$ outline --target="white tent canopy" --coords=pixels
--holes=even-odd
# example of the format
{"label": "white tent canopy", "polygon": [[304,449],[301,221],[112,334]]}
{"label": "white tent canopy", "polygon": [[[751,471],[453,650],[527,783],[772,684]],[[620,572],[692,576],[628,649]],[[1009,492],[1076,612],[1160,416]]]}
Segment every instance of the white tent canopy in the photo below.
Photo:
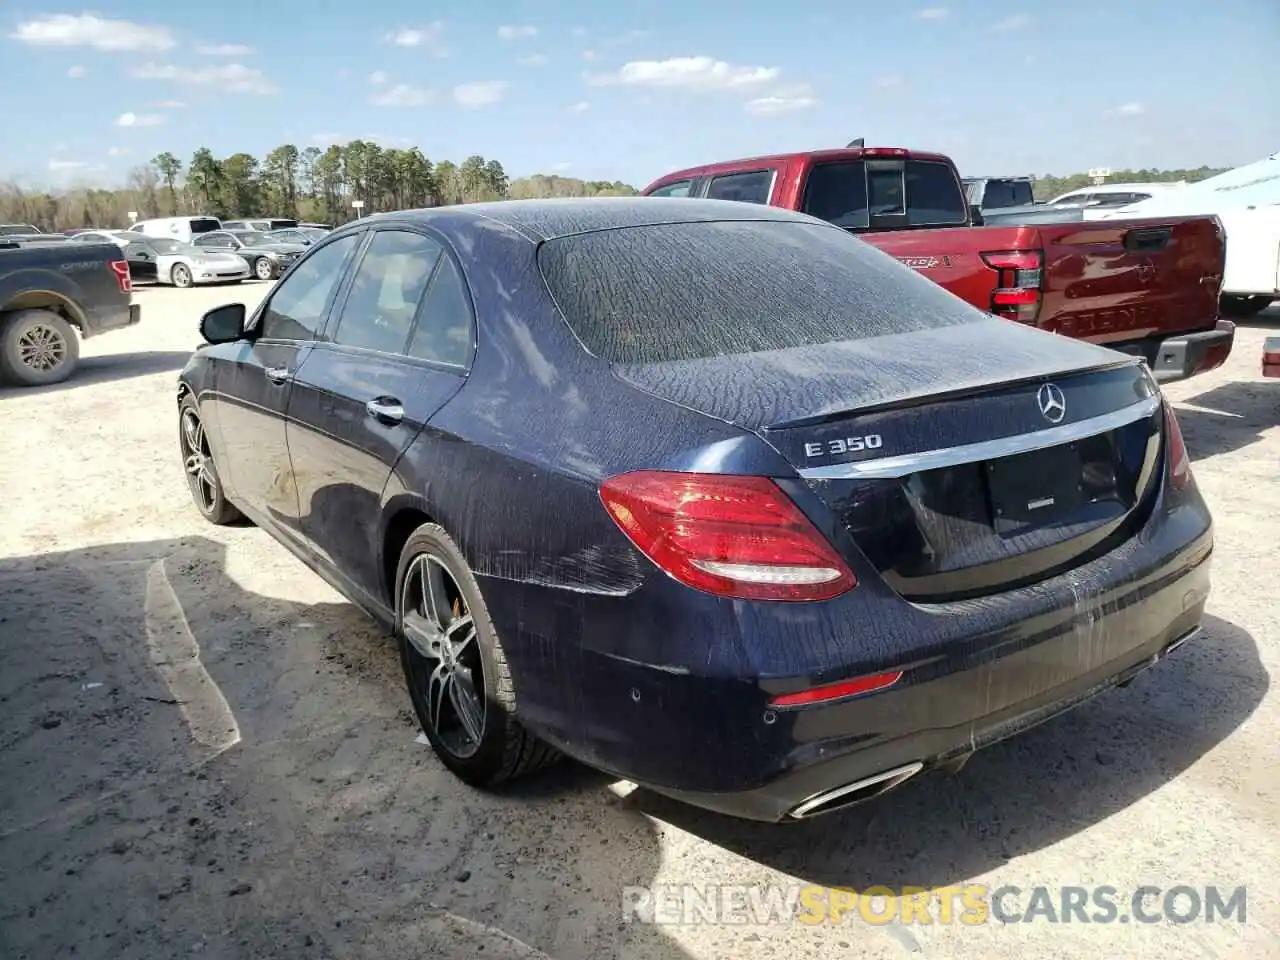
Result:
{"label": "white tent canopy", "polygon": [[1090,219],[1102,219],[1118,217],[1179,216],[1211,215],[1227,210],[1280,204],[1280,152],[1262,160],[1233,169],[1174,191],[1162,191],[1145,200],[1119,208],[1112,208]]}

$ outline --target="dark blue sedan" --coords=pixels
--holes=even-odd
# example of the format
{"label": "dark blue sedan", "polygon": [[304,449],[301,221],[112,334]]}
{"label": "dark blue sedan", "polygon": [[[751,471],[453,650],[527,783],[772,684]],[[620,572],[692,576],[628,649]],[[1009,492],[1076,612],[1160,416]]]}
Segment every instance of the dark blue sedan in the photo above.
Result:
{"label": "dark blue sedan", "polygon": [[208,520],[225,524],[246,515],[396,634],[414,708],[440,760],[469,784],[492,786],[563,754],[707,808],[767,821],[807,817],[869,798],[928,768],[957,769],[974,751],[1132,678],[1198,630],[1208,593],[1212,529],[1173,413],[1140,359],[990,317],[837,227],[778,209],[720,201],[646,198],[486,203],[367,217],[320,238],[250,316],[241,304],[210,310],[178,390],[181,450],[193,498]]}

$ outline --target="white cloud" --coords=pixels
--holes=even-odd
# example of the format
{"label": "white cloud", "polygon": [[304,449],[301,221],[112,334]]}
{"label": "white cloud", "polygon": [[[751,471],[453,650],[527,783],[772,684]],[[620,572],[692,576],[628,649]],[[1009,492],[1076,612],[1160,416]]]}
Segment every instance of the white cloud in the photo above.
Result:
{"label": "white cloud", "polygon": [[881,89],[887,89],[901,86],[903,83],[903,78],[899,75],[886,75],[874,79],[874,86]]}
{"label": "white cloud", "polygon": [[925,21],[935,21],[945,19],[949,14],[948,8],[942,7],[930,7],[916,11],[913,19]]}
{"label": "white cloud", "polygon": [[510,86],[506,81],[485,81],[458,85],[453,88],[453,99],[461,106],[472,108],[495,104],[501,100]]}
{"label": "white cloud", "polygon": [[48,170],[57,172],[84,169],[90,166],[88,162],[83,161],[63,160],[55,158],[51,158],[48,162]]}
{"label": "white cloud", "polygon": [[86,75],[87,71],[85,67],[77,65],[74,65],[67,70],[67,76],[71,78],[82,78]]}
{"label": "white cloud", "polygon": [[734,65],[705,56],[671,58],[660,61],[632,61],[625,64],[616,74],[598,75],[587,78],[592,85],[610,85],[614,84],[704,90],[722,90],[749,87],[776,80],[780,73],[779,68]]}
{"label": "white cloud", "polygon": [[162,125],[167,121],[163,115],[155,114],[144,114],[140,115],[132,112],[126,112],[119,116],[116,122],[116,126],[127,128],[154,126]]}
{"label": "white cloud", "polygon": [[581,59],[591,62],[596,61],[600,59],[600,54],[592,50],[584,50],[581,54]]}
{"label": "white cloud", "polygon": [[420,107],[428,103],[432,98],[431,90],[415,87],[408,84],[397,84],[389,88],[376,92],[370,96],[369,101],[373,105],[383,107]]}
{"label": "white cloud", "polygon": [[372,85],[385,85],[389,80],[389,76],[385,71],[379,70],[370,74],[367,81]]}
{"label": "white cloud", "polygon": [[211,56],[249,56],[256,52],[254,48],[241,44],[212,44],[196,46],[196,53]]}
{"label": "white cloud", "polygon": [[160,51],[172,49],[177,43],[168,27],[144,25],[125,20],[106,19],[90,13],[78,15],[53,14],[19,24],[8,37],[31,46],[88,47],[107,52]]}
{"label": "white cloud", "polygon": [[770,95],[752,99],[744,104],[744,110],[758,116],[775,116],[810,108],[818,103],[809,84],[801,84],[775,90]]}
{"label": "white cloud", "polygon": [[1025,27],[1031,22],[1031,18],[1023,14],[1017,14],[1004,19],[998,22],[991,27],[992,31],[1005,33],[1015,31]]}
{"label": "white cloud", "polygon": [[444,21],[436,21],[422,28],[400,28],[386,35],[387,41],[395,45],[408,48],[425,48],[432,56],[443,57],[447,55],[447,51],[442,42],[442,36],[444,28]]}
{"label": "white cloud", "polygon": [[131,155],[133,152],[131,148],[123,147],[113,147],[108,150],[108,156],[113,157],[121,157]]}
{"label": "white cloud", "polygon": [[568,111],[578,113],[585,112],[591,107],[588,101],[581,101],[568,106]]}
{"label": "white cloud", "polygon": [[153,108],[162,109],[179,109],[187,107],[184,102],[176,100],[162,100],[150,104]]}
{"label": "white cloud", "polygon": [[533,55],[522,56],[517,59],[517,63],[524,66],[541,66],[548,63],[549,59],[546,55],[540,54],[531,54]]}
{"label": "white cloud", "polygon": [[1106,111],[1109,114],[1123,116],[1136,116],[1145,113],[1145,106],[1139,102],[1128,102]]}
{"label": "white cloud", "polygon": [[539,31],[536,27],[529,25],[503,25],[498,28],[497,33],[498,38],[504,41],[512,41],[524,39],[531,39],[536,37]]}
{"label": "white cloud", "polygon": [[188,68],[171,65],[144,64],[131,72],[133,77],[141,79],[167,80],[183,84],[199,86],[215,86],[223,92],[269,95],[277,93],[279,89],[266,78],[261,70],[235,63],[222,66]]}

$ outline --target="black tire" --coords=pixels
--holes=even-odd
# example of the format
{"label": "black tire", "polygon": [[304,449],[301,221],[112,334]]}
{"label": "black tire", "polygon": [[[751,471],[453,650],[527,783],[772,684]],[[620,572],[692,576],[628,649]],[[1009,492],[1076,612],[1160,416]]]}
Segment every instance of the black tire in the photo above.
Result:
{"label": "black tire", "polygon": [[193,280],[191,272],[189,268],[183,264],[179,263],[171,267],[170,280],[175,287],[184,288],[190,288],[193,284]]}
{"label": "black tire", "polygon": [[[242,513],[226,498],[204,429],[198,406],[189,394],[184,396],[179,405],[179,442],[184,472],[193,501],[204,518],[214,525],[228,525],[244,519]],[[195,472],[192,458],[197,455],[201,458],[199,465],[206,472]],[[198,435],[190,429],[189,419],[193,417],[199,428]]]}
{"label": "black tire", "polygon": [[[462,554],[443,527],[430,522],[413,531],[401,553],[396,577],[395,632],[411,701],[424,734],[442,763],[462,781],[477,787],[493,787],[544,766],[560,755],[525,729],[516,716],[516,696],[504,652],[476,582]],[[459,723],[452,731],[445,729],[443,710],[438,712],[441,730],[431,716],[427,678],[433,674],[432,664],[443,665],[420,652],[406,633],[406,613],[419,614],[416,602],[411,612],[407,587],[418,590],[419,564],[438,565],[453,581],[449,605],[454,616],[464,609],[469,614],[474,636],[455,662],[467,662],[468,686],[473,678],[477,660],[483,674],[482,732],[478,739],[462,736],[461,716],[450,699],[446,708]],[[458,750],[457,741],[466,740],[468,750]],[[443,681],[437,697],[445,700]]]}
{"label": "black tire", "polygon": [[1274,302],[1274,298],[1263,296],[1223,296],[1220,303],[1220,313],[1225,316],[1236,318],[1247,318],[1255,316],[1264,311]]}
{"label": "black tire", "polygon": [[74,371],[79,359],[79,341],[71,325],[56,312],[40,309],[28,309],[0,316],[0,380],[21,386],[45,386],[65,381]]}
{"label": "black tire", "polygon": [[276,275],[276,269],[274,264],[268,257],[259,257],[254,260],[252,266],[253,274],[258,280],[267,281],[274,279]]}

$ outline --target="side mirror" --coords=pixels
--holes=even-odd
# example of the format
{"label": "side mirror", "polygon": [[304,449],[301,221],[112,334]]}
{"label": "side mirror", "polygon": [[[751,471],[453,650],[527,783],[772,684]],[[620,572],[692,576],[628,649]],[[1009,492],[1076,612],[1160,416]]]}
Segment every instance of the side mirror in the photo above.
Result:
{"label": "side mirror", "polygon": [[247,310],[243,303],[232,303],[215,308],[205,313],[200,320],[200,333],[207,343],[214,345],[234,342],[243,338]]}
{"label": "side mirror", "polygon": [[980,206],[976,204],[971,204],[969,208],[971,222],[973,226],[982,226],[984,222]]}

